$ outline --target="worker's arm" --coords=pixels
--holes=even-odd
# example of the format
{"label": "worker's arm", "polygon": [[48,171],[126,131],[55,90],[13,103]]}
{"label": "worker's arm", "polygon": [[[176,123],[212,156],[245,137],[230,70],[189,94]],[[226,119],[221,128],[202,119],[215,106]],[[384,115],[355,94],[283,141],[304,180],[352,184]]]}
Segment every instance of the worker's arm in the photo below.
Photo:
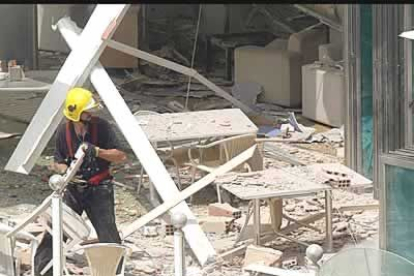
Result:
{"label": "worker's arm", "polygon": [[65,129],[64,125],[60,125],[57,130],[55,144],[54,158],[54,162],[51,166],[50,169],[58,173],[59,174],[64,174],[69,166],[66,163],[66,154],[65,152],[66,148],[65,133]]}
{"label": "worker's arm", "polygon": [[103,149],[99,148],[98,150],[97,148],[97,157],[113,163],[119,163],[125,161],[127,158],[126,153],[122,151],[117,149]]}
{"label": "worker's arm", "polygon": [[[111,126],[107,121],[103,120],[100,129],[101,133],[101,137],[106,136],[106,139],[103,140],[102,143],[97,145],[98,146],[96,156],[112,163],[119,163],[127,160],[127,156],[125,152],[120,148],[122,148],[117,138],[114,130]],[[107,135],[103,135],[104,132]]]}

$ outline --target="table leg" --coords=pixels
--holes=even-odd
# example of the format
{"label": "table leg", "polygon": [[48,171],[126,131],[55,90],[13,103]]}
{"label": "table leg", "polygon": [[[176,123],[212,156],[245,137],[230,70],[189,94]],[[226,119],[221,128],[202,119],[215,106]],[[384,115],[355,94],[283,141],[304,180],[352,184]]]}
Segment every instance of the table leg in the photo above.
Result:
{"label": "table leg", "polygon": [[332,252],[333,248],[333,244],[332,227],[332,191],[330,190],[326,190],[325,193],[325,203],[326,223],[326,238],[327,252]]}
{"label": "table leg", "polygon": [[205,72],[207,76],[209,72],[210,74],[211,69],[211,65],[214,64],[213,58],[212,47],[211,43],[210,38],[208,35],[206,38],[206,61]]}
{"label": "table leg", "polygon": [[225,50],[226,60],[226,80],[231,81],[232,81],[232,52],[230,48],[226,48]]}
{"label": "table leg", "polygon": [[260,199],[254,199],[254,231],[255,235],[254,240],[256,245],[260,245],[260,238],[261,228],[260,209]]}
{"label": "table leg", "polygon": [[245,231],[249,221],[254,212],[254,206],[252,209],[252,203],[251,201],[248,205],[247,215],[244,223],[241,229],[239,234],[238,235],[234,244],[235,247],[240,240],[244,234]]}

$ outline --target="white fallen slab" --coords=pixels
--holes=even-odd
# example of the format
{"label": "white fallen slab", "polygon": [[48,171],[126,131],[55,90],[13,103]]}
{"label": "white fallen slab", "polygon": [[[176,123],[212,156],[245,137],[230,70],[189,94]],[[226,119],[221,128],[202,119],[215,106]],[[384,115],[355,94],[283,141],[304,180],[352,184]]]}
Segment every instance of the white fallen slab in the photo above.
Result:
{"label": "white fallen slab", "polygon": [[[160,159],[150,143],[145,133],[140,126],[138,122],[131,112],[114,84],[102,65],[98,62],[91,72],[90,78],[92,83],[98,92],[127,141],[145,169],[158,192],[164,201],[169,201],[179,196],[179,192],[174,182]],[[185,202],[181,202],[170,211],[173,213],[179,211],[184,213],[190,222],[183,229],[187,241],[201,265],[205,264],[215,255],[215,251],[211,244],[197,222],[196,218],[190,210]],[[67,18],[63,18],[58,22],[57,27],[68,44],[70,48],[74,47],[79,39],[79,35],[81,31],[74,22]]]}
{"label": "white fallen slab", "polygon": [[25,174],[30,172],[33,167],[35,162],[39,157],[52,136],[63,117],[63,104],[68,90],[75,86],[82,86],[93,66],[95,65],[106,46],[108,39],[110,39],[128,9],[129,5],[119,4],[113,5],[97,5],[91,17],[85,27],[76,46],[66,59],[49,91],[45,97],[20,141],[8,162],[5,168],[6,170]]}

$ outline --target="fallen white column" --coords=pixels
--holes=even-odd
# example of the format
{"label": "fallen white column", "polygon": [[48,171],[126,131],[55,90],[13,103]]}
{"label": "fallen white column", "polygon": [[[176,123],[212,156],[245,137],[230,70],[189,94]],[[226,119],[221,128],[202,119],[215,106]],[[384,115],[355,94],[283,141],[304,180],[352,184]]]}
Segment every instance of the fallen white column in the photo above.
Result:
{"label": "fallen white column", "polygon": [[[98,62],[95,67],[91,72],[90,78],[92,83],[101,97],[129,144],[148,174],[152,182],[163,200],[168,201],[178,197],[180,194],[174,182],[150,143],[135,117],[133,115],[102,65]],[[197,222],[196,218],[188,207],[184,201],[171,210],[172,213],[177,212],[181,212],[185,214],[189,221],[183,229],[187,241],[201,265],[205,264],[215,255],[215,251],[208,239]],[[77,27],[75,23],[68,18],[63,18],[58,22],[57,27],[68,44],[70,48],[77,44],[81,30]]]}
{"label": "fallen white column", "polygon": [[112,36],[127,10],[130,5],[119,4],[114,5],[97,5],[94,11],[84,29],[77,44],[66,59],[48,93],[45,97],[14,152],[8,162],[5,168],[7,170],[27,174],[31,171],[37,158],[39,157],[52,136],[63,117],[63,104],[68,90],[75,86],[81,86],[84,82],[93,66],[95,65],[106,46],[108,40]]}

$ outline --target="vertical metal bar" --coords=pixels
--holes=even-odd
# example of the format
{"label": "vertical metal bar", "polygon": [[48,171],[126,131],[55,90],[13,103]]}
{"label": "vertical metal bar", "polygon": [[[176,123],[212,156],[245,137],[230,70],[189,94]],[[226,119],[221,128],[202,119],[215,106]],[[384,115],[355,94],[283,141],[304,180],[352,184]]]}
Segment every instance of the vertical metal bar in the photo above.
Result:
{"label": "vertical metal bar", "polygon": [[353,96],[354,100],[354,125],[355,137],[356,161],[356,165],[355,167],[358,172],[362,172],[362,135],[361,112],[361,105],[362,99],[361,94],[361,36],[360,25],[361,14],[360,5],[353,5],[354,10],[353,27],[355,63],[355,91]]}
{"label": "vertical metal bar", "polygon": [[181,229],[177,229],[174,233],[174,258],[175,276],[184,276],[185,274],[185,266],[184,245],[184,237],[183,233]]}
{"label": "vertical metal bar", "polygon": [[32,40],[33,48],[32,47],[33,54],[32,52],[33,57],[32,64],[32,70],[38,70],[38,13],[37,4],[33,4],[33,12],[32,31]]}
{"label": "vertical metal bar", "polygon": [[[405,86],[404,108],[404,115],[403,117],[405,129],[405,142],[404,140],[405,147],[410,147],[413,143],[413,131],[412,127],[413,123],[412,119],[412,109],[409,107],[413,100],[412,93],[413,89],[412,84],[413,84],[412,75],[412,40],[408,39],[404,39],[404,55],[405,59],[404,66]],[[404,31],[411,30],[412,24],[412,5],[408,4],[404,4]]]}
{"label": "vertical metal bar", "polygon": [[[381,151],[380,142],[380,135],[382,126],[379,119],[381,115],[380,113],[381,91],[380,80],[379,76],[380,72],[380,57],[381,51],[379,51],[381,34],[379,28],[380,23],[378,19],[380,10],[378,5],[373,5],[372,8],[373,46],[373,138],[374,136],[373,145],[373,158],[374,163],[373,172],[373,182],[378,184],[379,173],[378,175],[379,161],[379,155]],[[377,184],[377,187],[374,186],[374,197],[377,198],[379,193]]]}
{"label": "vertical metal bar", "polygon": [[175,276],[185,276],[185,264],[184,243],[184,234],[182,230],[182,228],[186,225],[187,221],[187,218],[185,214],[180,212],[176,212],[178,213],[173,214],[171,219],[173,225],[176,229],[174,232],[174,270]]}
{"label": "vertical metal bar", "polygon": [[220,186],[219,184],[216,184],[216,188],[218,200],[218,203],[222,203],[221,193]]}
{"label": "vertical metal bar", "polygon": [[55,193],[52,198],[52,222],[53,244],[53,276],[59,276],[63,275],[63,246],[62,239],[63,241],[62,221],[62,199],[60,194]]}
{"label": "vertical metal bar", "polygon": [[379,185],[380,189],[379,190],[380,192],[379,199],[379,247],[382,249],[386,249],[387,239],[387,230],[386,226],[387,216],[387,206],[386,201],[387,195],[387,191],[386,187],[388,183],[386,183],[386,175],[385,177],[386,171],[385,165],[380,159],[379,170]]}
{"label": "vertical metal bar", "polygon": [[325,202],[326,222],[326,245],[328,253],[333,251],[333,244],[332,225],[332,191],[330,190],[326,190],[325,193]]}
{"label": "vertical metal bar", "polygon": [[356,125],[356,114],[355,110],[356,100],[357,100],[355,96],[356,92],[356,33],[355,26],[356,25],[355,17],[357,6],[350,4],[345,6],[344,27],[344,37],[345,45],[344,49],[345,67],[345,88],[347,93],[346,102],[346,110],[345,123],[346,129],[345,133],[346,151],[346,162],[348,166],[356,170],[357,170],[357,166],[358,152],[356,146],[356,134],[357,130]]}
{"label": "vertical metal bar", "polygon": [[256,245],[260,245],[261,226],[260,211],[260,199],[254,199],[254,234],[255,232],[254,240]]}

